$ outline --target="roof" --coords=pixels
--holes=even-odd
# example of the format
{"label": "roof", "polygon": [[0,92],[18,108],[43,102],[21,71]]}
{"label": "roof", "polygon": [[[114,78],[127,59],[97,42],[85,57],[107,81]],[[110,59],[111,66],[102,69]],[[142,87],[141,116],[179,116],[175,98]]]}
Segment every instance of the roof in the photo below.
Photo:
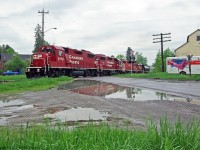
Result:
{"label": "roof", "polygon": [[19,54],[20,58],[23,60],[29,60],[31,57],[31,55],[29,54]]}
{"label": "roof", "polygon": [[193,32],[189,35],[187,37],[187,43],[189,40],[189,36],[190,36],[195,33],[195,32],[200,31],[200,29],[197,29],[197,30]]}
{"label": "roof", "polygon": [[189,42],[189,37],[193,34],[198,31],[200,31],[200,29],[198,29],[196,30],[187,36],[187,42],[182,45],[174,50],[175,51],[185,45]]}
{"label": "roof", "polygon": [[[12,54],[8,54],[0,53],[0,59],[3,63],[3,61],[6,62],[10,60],[11,60],[14,55]],[[31,55],[29,54],[19,54],[19,57],[23,60],[27,60],[31,58]]]}
{"label": "roof", "polygon": [[1,53],[0,55],[0,59],[3,63],[3,61],[6,62],[12,59],[13,55],[11,54],[7,54]]}

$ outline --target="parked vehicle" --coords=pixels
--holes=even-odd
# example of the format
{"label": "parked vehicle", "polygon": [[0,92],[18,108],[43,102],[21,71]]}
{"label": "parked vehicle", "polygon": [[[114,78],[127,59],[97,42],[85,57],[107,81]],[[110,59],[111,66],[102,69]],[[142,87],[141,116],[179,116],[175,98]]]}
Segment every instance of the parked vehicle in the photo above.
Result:
{"label": "parked vehicle", "polygon": [[200,74],[200,56],[193,56],[190,62],[188,60],[186,56],[184,57],[167,57],[166,62],[166,72],[170,73],[181,74],[185,74],[183,75],[189,74],[189,62],[191,65],[191,74]]}
{"label": "parked vehicle", "polygon": [[[62,75],[71,76],[76,76],[74,77],[82,76],[86,77],[87,76],[97,76],[110,75],[114,73],[121,73],[128,72],[132,69],[133,72],[144,72],[143,69],[144,69],[143,65],[140,65],[136,63],[131,63],[131,64],[126,61],[127,65],[123,63],[123,61],[117,59],[112,57],[106,56],[102,54],[93,54],[92,52],[85,50],[79,50],[66,47],[62,47],[51,45],[47,45],[49,46],[43,46],[39,48],[37,52],[33,54],[31,64],[26,70],[26,74],[27,78],[38,77],[43,76],[54,77],[58,77]],[[132,65],[132,67],[127,67],[128,64]]]}
{"label": "parked vehicle", "polygon": [[23,73],[21,71],[15,72],[11,70],[7,70],[9,71],[3,72],[4,77],[6,75],[21,75]]}

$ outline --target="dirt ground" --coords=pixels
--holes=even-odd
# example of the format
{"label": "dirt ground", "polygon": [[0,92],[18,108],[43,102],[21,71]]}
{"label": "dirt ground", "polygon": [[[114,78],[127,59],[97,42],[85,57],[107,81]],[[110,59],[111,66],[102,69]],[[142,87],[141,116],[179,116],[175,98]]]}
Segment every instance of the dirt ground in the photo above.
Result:
{"label": "dirt ground", "polygon": [[[175,121],[178,116],[185,122],[194,117],[196,120],[200,120],[200,104],[193,104],[184,102],[172,101],[162,101],[158,100],[146,101],[133,101],[122,99],[109,99],[104,97],[96,96],[91,96],[74,93],[70,91],[64,90],[58,90],[58,88],[54,88],[45,91],[33,92],[26,92],[14,95],[0,95],[0,100],[3,101],[21,100],[26,103],[24,103],[18,106],[27,106],[27,109],[16,109],[11,111],[7,110],[12,106],[5,107],[0,107],[0,118],[3,125],[3,121],[10,124],[20,124],[30,122],[38,123],[43,121],[45,114],[53,113],[72,108],[80,107],[87,108],[93,108],[104,112],[108,112],[109,116],[106,121],[116,122],[121,122],[125,124],[130,124],[134,126],[138,126],[142,127],[145,125],[145,121],[151,116],[157,122],[161,116],[167,116],[170,120]],[[200,82],[187,82],[154,80],[140,79],[125,79],[113,77],[98,77],[89,79],[94,80],[108,82],[131,87],[131,86],[143,88],[152,89],[159,91],[163,91],[181,96],[183,96],[197,99],[200,103]]]}

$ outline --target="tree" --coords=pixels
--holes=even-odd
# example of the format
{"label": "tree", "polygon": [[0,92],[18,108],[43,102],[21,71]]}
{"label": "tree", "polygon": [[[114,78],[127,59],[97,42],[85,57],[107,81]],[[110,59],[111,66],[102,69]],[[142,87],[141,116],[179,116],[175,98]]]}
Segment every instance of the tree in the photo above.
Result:
{"label": "tree", "polygon": [[38,48],[43,45],[49,45],[49,43],[43,39],[42,34],[42,30],[40,25],[38,24],[35,29],[35,39],[34,50],[32,51],[33,53],[37,52]]}
{"label": "tree", "polygon": [[15,54],[16,53],[13,48],[8,45],[4,45],[4,43],[1,47],[0,45],[0,53],[9,54]]}
{"label": "tree", "polygon": [[126,57],[127,61],[131,62],[135,61],[135,58],[133,50],[132,50],[129,46],[127,50]]}
{"label": "tree", "polygon": [[17,53],[13,50],[14,49],[10,47],[4,51],[8,54],[13,54]]}
{"label": "tree", "polygon": [[18,71],[18,70],[26,67],[26,61],[21,60],[21,59],[17,53],[14,57],[13,55],[13,58],[9,61],[5,63],[5,67],[7,71],[8,70]]}
{"label": "tree", "polygon": [[123,54],[119,54],[115,57],[120,60],[122,59],[125,59],[125,56]]}
{"label": "tree", "polygon": [[43,41],[42,34],[41,26],[38,24],[35,29],[35,41],[33,53],[37,52],[38,48],[43,45]]}
{"label": "tree", "polygon": [[147,65],[147,58],[143,56],[141,52],[140,53],[138,52],[135,53],[136,62],[139,64]]}
{"label": "tree", "polygon": [[[155,60],[155,61],[152,66],[154,67],[154,70],[152,71],[158,72],[162,72],[162,63],[161,56],[161,52],[158,52],[156,57]],[[164,59],[164,62],[166,62],[166,58],[169,57],[174,57],[175,56],[173,52],[168,48],[164,51],[163,55]],[[166,63],[164,63],[164,69],[166,72]]]}

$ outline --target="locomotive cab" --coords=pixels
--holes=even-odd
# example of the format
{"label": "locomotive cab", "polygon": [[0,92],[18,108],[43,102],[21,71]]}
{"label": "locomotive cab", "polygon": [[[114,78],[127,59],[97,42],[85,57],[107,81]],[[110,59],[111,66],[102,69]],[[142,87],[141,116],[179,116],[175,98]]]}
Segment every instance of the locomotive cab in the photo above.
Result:
{"label": "locomotive cab", "polygon": [[41,46],[38,50],[37,52],[32,55],[32,59],[30,67],[27,67],[26,72],[26,74],[27,78],[50,75],[53,76],[57,76],[57,72],[59,72],[59,69],[53,69],[58,67],[56,66],[64,66],[65,63],[64,58],[64,50],[62,47],[52,46]]}

